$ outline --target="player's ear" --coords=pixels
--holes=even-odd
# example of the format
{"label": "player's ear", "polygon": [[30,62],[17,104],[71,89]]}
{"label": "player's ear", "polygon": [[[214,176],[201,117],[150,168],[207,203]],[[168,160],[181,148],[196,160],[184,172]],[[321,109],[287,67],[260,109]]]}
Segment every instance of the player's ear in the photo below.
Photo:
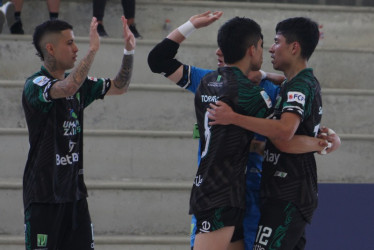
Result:
{"label": "player's ear", "polygon": [[255,53],[255,47],[256,46],[252,45],[247,49],[247,53],[251,58]]}
{"label": "player's ear", "polygon": [[54,47],[52,43],[46,43],[45,48],[48,54],[53,55],[54,55]]}
{"label": "player's ear", "polygon": [[299,42],[296,42],[296,41],[292,43],[291,46],[291,51],[293,55],[297,55],[296,54],[301,52],[301,48]]}

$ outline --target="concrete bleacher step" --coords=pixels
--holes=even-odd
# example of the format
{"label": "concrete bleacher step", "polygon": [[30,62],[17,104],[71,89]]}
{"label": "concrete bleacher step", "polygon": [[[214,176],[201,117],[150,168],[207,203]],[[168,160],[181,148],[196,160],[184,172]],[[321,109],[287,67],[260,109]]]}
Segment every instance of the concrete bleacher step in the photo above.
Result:
{"label": "concrete bleacher step", "polygon": [[[171,242],[176,237],[187,241],[188,237],[189,217],[187,213],[189,196],[192,180],[168,179],[158,176],[147,177],[143,174],[149,169],[144,165],[145,171],[141,170],[142,166],[137,166],[138,180],[134,177],[127,179],[121,175],[121,168],[126,172],[127,164],[111,163],[111,155],[104,159],[107,155],[105,151],[100,155],[96,155],[99,149],[105,150],[104,144],[123,149],[127,151],[121,144],[128,142],[128,138],[119,137],[111,138],[108,133],[102,132],[100,139],[90,138],[90,130],[86,134],[85,144],[91,145],[90,140],[101,141],[102,145],[97,145],[97,152],[92,152],[86,147],[85,164],[86,181],[89,193],[88,200],[92,218],[95,224],[95,234],[103,239],[107,236],[124,235],[143,236],[150,237],[160,235],[168,235]],[[0,247],[7,244],[7,237],[22,237],[23,229],[21,173],[25,162],[16,161],[12,154],[17,154],[18,158],[27,153],[20,149],[25,148],[23,144],[18,143],[19,137],[23,137],[24,142],[27,138],[25,131],[13,131],[9,129],[0,129],[0,141],[7,141],[7,147],[0,149],[3,169],[3,173],[8,173],[11,167],[20,171],[11,176],[5,175],[0,178],[0,199],[7,202],[1,206],[0,219],[2,223],[0,230]],[[319,182],[338,183],[369,183],[374,181],[374,177],[371,164],[374,159],[371,153],[374,136],[354,136],[341,134],[343,144],[339,150],[328,156],[317,156]],[[195,171],[195,165],[188,169],[187,165],[170,163],[168,173],[180,169],[188,170],[191,177]],[[148,249],[143,247],[150,244],[145,239],[136,243],[143,246],[135,249]],[[110,180],[112,171],[117,173],[121,177],[115,180]],[[160,147],[153,146],[151,150],[147,149],[147,153],[152,155],[152,150],[157,152]],[[92,173],[102,171],[107,173],[107,177],[99,173],[99,178]],[[190,153],[185,158],[193,159],[195,155]],[[132,242],[124,243],[120,240],[119,248],[123,244],[127,246]],[[119,244],[110,243],[108,248]],[[116,165],[117,170],[113,170],[111,165]],[[175,241],[170,249],[179,249],[174,247]],[[95,156],[103,161],[95,160]],[[146,178],[140,180],[139,175]],[[101,244],[106,245],[106,239]],[[96,135],[101,131],[94,131]],[[11,161],[6,157],[12,157]],[[87,158],[94,162],[87,161]],[[155,162],[153,166],[158,166]],[[153,249],[162,249],[162,247]]]}
{"label": "concrete bleacher step", "polygon": [[[120,96],[111,96],[95,102],[86,109],[84,118],[85,128],[92,129],[123,129],[164,131],[173,130],[185,131],[188,130],[192,131],[193,126],[195,122],[194,101],[194,95],[176,86],[140,84],[132,83],[128,93]],[[18,81],[0,81],[0,96],[4,103],[0,106],[0,110],[6,114],[9,114],[9,118],[0,121],[0,127],[16,128],[21,127],[26,128],[26,123],[22,106],[21,99],[24,82]]]}
{"label": "concrete bleacher step", "polygon": [[[103,101],[99,100],[90,105],[86,110],[84,120],[86,129],[108,129],[131,130],[174,131],[192,131],[193,125],[196,121],[194,107],[194,94],[182,89],[175,85],[159,84],[152,85],[146,84],[132,83],[129,88],[129,92],[122,96],[106,97]],[[372,107],[374,103],[374,91],[371,89],[337,89],[323,88],[322,94],[323,102],[323,117],[322,124],[329,126],[339,133],[368,134],[373,134],[374,130],[373,123],[374,111]],[[26,127],[21,101],[22,90],[24,82],[20,81],[0,81],[0,98],[3,103],[0,107],[0,109],[7,118],[0,121],[0,127],[9,128]],[[356,111],[359,106],[360,112]]]}
{"label": "concrete bleacher step", "polygon": [[[189,243],[185,236],[143,236],[129,235],[107,236],[100,236],[95,235],[95,248],[102,250],[167,250],[183,250],[188,249]],[[0,236],[0,250],[18,250],[24,248],[24,237],[20,236]]]}
{"label": "concrete bleacher step", "polygon": [[[86,179],[119,181],[132,179],[157,180],[161,182],[166,182],[175,180],[184,181],[192,181],[196,171],[197,161],[197,153],[198,141],[192,139],[192,132],[174,131],[160,132],[156,131],[85,130],[84,143],[84,156],[85,170],[84,174]],[[2,168],[4,173],[0,178],[20,179],[22,178],[29,148],[27,130],[25,129],[8,129],[0,128],[0,136],[1,142],[0,155]]]}
{"label": "concrete bleacher step", "polygon": [[[26,79],[30,74],[39,70],[42,63],[39,58],[35,55],[35,49],[32,44],[31,40],[31,36],[15,36],[0,36],[0,69],[0,79],[17,80],[22,79]],[[100,48],[95,57],[93,64],[89,73],[91,76],[115,78],[120,66],[122,58],[124,45],[122,39],[115,39],[102,39]],[[134,58],[134,68],[132,78],[132,82],[155,83],[165,83],[165,77],[151,72],[147,62],[147,58],[150,51],[159,41],[143,40],[145,41],[138,41]],[[215,47],[211,45],[195,44],[189,45],[187,42],[185,49],[181,50],[180,56],[187,62],[201,67],[216,68]],[[89,40],[85,37],[77,37],[76,42],[79,49],[77,62],[84,56],[88,50]],[[204,57],[208,50],[210,57]],[[200,54],[199,59],[193,56]]]}
{"label": "concrete bleacher step", "polygon": [[[323,46],[330,48],[372,48],[371,42],[374,38],[374,7],[334,6],[304,4],[263,3],[228,1],[202,1],[136,0],[136,21],[139,32],[147,39],[161,39],[165,34],[163,27],[166,19],[170,19],[172,28],[176,28],[191,16],[207,10],[224,10],[224,16],[216,23],[211,28],[190,37],[194,41],[208,41],[215,44],[217,28],[225,21],[235,16],[244,16],[254,19],[262,26],[266,44],[273,41],[275,24],[283,19],[294,16],[304,16],[311,17],[323,26],[322,31],[324,35]],[[81,36],[88,36],[90,21],[92,17],[92,0],[68,0],[61,2],[60,13],[59,17],[73,24],[76,35]],[[48,19],[48,13],[45,1],[37,1],[25,0],[22,15],[23,20],[27,20],[24,24],[25,34],[32,34],[34,27],[43,21]],[[122,35],[120,17],[122,13],[122,5],[117,1],[107,1],[104,19],[105,28],[110,36],[120,38]],[[36,16],[34,9],[39,10]]]}
{"label": "concrete bleacher step", "polygon": [[[168,181],[162,182],[154,182],[138,180],[112,182],[106,181],[98,181],[88,180],[86,182],[88,190],[88,204],[90,208],[90,212],[94,225],[95,234],[100,235],[147,235],[151,236],[164,235],[182,235],[187,237],[189,231],[190,217],[188,214],[190,190],[192,186],[192,181],[186,182],[181,181],[175,182]],[[3,201],[7,201],[1,208],[2,212],[0,216],[2,222],[0,234],[15,235],[22,235],[24,229],[23,224],[22,188],[21,181],[13,180],[0,180],[0,196]]]}
{"label": "concrete bleacher step", "polygon": [[[189,138],[189,132],[163,132],[168,137],[153,137],[151,131],[139,131],[135,133],[131,131],[86,130],[84,151],[85,173],[86,180],[104,180],[119,181],[131,179],[141,179],[158,182],[179,181],[192,181],[196,171],[196,161],[197,141]],[[360,183],[374,181],[374,173],[371,169],[374,156],[371,152],[374,138],[372,134],[340,134],[342,141],[341,149],[328,156],[316,156],[320,169],[319,177],[320,181],[328,181],[339,182],[347,180]],[[0,154],[3,164],[3,170],[2,178],[21,179],[28,151],[27,134],[26,129],[8,129],[0,128],[0,140],[5,142],[1,148]]]}
{"label": "concrete bleacher step", "polygon": [[[372,89],[371,81],[374,77],[374,72],[370,69],[374,62],[374,49],[330,49],[320,48],[315,52],[311,58],[308,66],[314,69],[315,74],[321,83],[322,87],[327,88]],[[0,36],[0,72],[0,79],[16,80],[25,79],[31,74],[39,70],[41,63],[40,59],[36,56],[32,45],[30,36],[5,36]],[[122,57],[123,43],[121,39],[102,39],[101,46],[89,73],[92,76],[114,78],[118,71]],[[217,63],[215,52],[217,47],[215,44],[197,43],[186,41],[180,48],[176,57],[184,63],[204,68],[217,69]],[[143,40],[137,42],[137,46],[135,54],[132,82],[148,84],[160,84],[171,83],[164,77],[158,74],[152,73],[148,66],[147,59],[149,52],[160,40]],[[76,42],[80,50],[78,53],[78,61],[85,55],[88,48],[88,39],[83,37],[77,37]],[[263,70],[270,72],[274,72],[270,60],[270,55],[267,51],[268,46],[264,47],[264,57]]]}
{"label": "concrete bleacher step", "polygon": [[[192,34],[179,50],[178,55],[182,62],[205,68],[216,68],[215,52],[217,28],[226,20],[236,15],[252,17],[262,26],[265,37],[264,60],[263,70],[272,71],[267,49],[273,41],[275,24],[286,17],[305,15],[311,17],[323,25],[324,38],[311,59],[310,63],[322,85],[324,110],[323,123],[338,132],[342,140],[342,148],[330,155],[316,157],[320,182],[374,183],[374,174],[372,170],[373,154],[373,92],[371,83],[374,73],[371,68],[374,62],[372,42],[374,38],[374,8],[324,6],[200,1],[137,0],[136,18],[138,30],[146,39],[137,41],[134,71],[129,93],[122,96],[106,98],[91,105],[85,112],[84,167],[89,196],[88,201],[95,228],[96,249],[111,250],[171,250],[188,249],[188,238],[190,219],[188,212],[189,194],[196,168],[197,140],[192,140],[192,126],[195,122],[193,95],[177,87],[162,76],[152,73],[147,66],[147,54],[165,35],[162,26],[166,18],[171,19],[172,29],[184,22],[192,15],[207,10],[223,10],[225,13],[221,20],[209,27]],[[0,34],[0,111],[3,117],[0,122],[0,154],[2,173],[0,180],[0,200],[4,201],[0,209],[0,250],[23,249],[22,177],[29,147],[26,125],[21,104],[21,95],[24,79],[40,68],[41,62],[35,55],[31,37],[35,25],[48,18],[45,1],[25,0],[22,16],[27,35],[15,36]],[[120,18],[122,11],[119,1],[108,1],[104,21],[105,27],[111,38],[104,38],[89,75],[103,77],[114,77],[119,67],[123,47]],[[79,61],[88,49],[88,28],[92,11],[92,0],[61,0],[60,18],[73,24],[79,51]]]}

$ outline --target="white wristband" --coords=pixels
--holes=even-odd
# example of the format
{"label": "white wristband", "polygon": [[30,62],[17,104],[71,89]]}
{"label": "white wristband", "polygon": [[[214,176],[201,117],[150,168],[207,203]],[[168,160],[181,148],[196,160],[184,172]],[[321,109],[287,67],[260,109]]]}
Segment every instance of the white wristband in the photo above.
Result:
{"label": "white wristband", "polygon": [[327,136],[336,134],[335,131],[329,128],[327,133],[321,133],[321,135]]}
{"label": "white wristband", "polygon": [[124,50],[124,55],[134,55],[135,50],[134,49],[129,51],[128,52],[125,48]]}
{"label": "white wristband", "polygon": [[261,70],[259,70],[262,76],[261,79],[262,80],[266,79],[267,75],[267,73],[265,71]]}
{"label": "white wristband", "polygon": [[326,150],[332,147],[332,143],[331,143],[327,141],[326,141],[328,144],[328,146],[324,148],[321,152],[322,156],[323,155],[327,154],[327,151]]}
{"label": "white wristband", "polygon": [[328,135],[332,135],[336,134],[335,131],[329,128],[328,131]]}
{"label": "white wristband", "polygon": [[196,29],[189,19],[187,22],[178,27],[178,31],[186,38],[196,30]]}
{"label": "white wristband", "polygon": [[[328,146],[324,148],[321,152],[321,154],[323,154],[324,155],[328,153],[325,151],[333,146],[332,143],[331,143],[327,141],[326,141],[328,144]],[[321,133],[321,135],[327,136],[336,134],[335,131],[329,128],[327,133]]]}

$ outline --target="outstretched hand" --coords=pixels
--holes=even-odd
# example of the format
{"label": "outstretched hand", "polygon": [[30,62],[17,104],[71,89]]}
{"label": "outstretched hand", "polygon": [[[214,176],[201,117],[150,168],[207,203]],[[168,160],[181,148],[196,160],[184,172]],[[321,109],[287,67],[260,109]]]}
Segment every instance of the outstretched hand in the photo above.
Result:
{"label": "outstretched hand", "polygon": [[210,103],[210,108],[207,109],[208,113],[209,111],[208,118],[213,121],[209,122],[209,125],[225,125],[232,124],[234,119],[235,113],[230,106],[225,103],[221,101],[219,101],[215,103],[217,104]]}
{"label": "outstretched hand", "polygon": [[125,47],[127,51],[130,51],[135,49],[136,43],[135,38],[133,34],[129,28],[127,24],[127,20],[123,15],[121,18],[123,27],[123,31],[124,37]]}
{"label": "outstretched hand", "polygon": [[89,35],[90,39],[90,50],[95,51],[95,52],[99,50],[100,44],[100,38],[98,33],[97,30],[98,23],[96,17],[93,17],[90,24],[90,31]]}
{"label": "outstretched hand", "polygon": [[211,11],[206,11],[204,13],[192,16],[189,20],[194,26],[197,30],[198,29],[202,27],[205,27],[209,25],[219,19],[223,14],[223,12],[221,11],[217,11],[212,13]]}

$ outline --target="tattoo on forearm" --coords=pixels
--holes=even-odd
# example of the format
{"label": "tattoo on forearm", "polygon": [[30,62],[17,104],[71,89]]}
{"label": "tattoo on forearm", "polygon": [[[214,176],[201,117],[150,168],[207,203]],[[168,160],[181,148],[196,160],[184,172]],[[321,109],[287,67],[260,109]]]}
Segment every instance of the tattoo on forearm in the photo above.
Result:
{"label": "tattoo on forearm", "polygon": [[[68,96],[74,94],[81,86],[86,78],[95,56],[96,51],[90,51],[79,63],[74,69],[68,77],[62,80],[51,89],[51,96],[54,98],[59,98]],[[56,61],[52,58],[47,58],[45,63],[48,68],[53,72],[56,68]]]}
{"label": "tattoo on forearm", "polygon": [[132,74],[133,64],[133,55],[124,55],[122,60],[122,64],[120,69],[117,75],[113,80],[115,87],[119,89],[126,88],[129,86]]}
{"label": "tattoo on forearm", "polygon": [[83,83],[85,78],[86,78],[93,61],[94,60],[95,52],[91,51],[90,51],[86,57],[82,59],[78,66],[75,69],[72,73],[72,78],[75,85],[79,88],[82,84]]}

